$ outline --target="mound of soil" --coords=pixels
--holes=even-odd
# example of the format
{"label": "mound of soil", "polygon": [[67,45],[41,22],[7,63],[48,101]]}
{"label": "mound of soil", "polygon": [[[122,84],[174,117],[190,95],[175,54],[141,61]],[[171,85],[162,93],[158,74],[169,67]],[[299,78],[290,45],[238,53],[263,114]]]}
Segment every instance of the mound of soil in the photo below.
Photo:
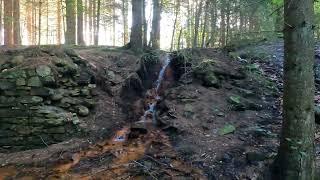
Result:
{"label": "mound of soil", "polygon": [[[134,127],[133,124],[143,115],[149,90],[153,85],[159,73],[159,61],[162,53],[151,53],[146,56],[136,55],[129,51],[115,49],[95,48],[80,48],[74,49],[76,56],[81,58],[93,73],[97,87],[95,93],[96,97],[96,106],[86,118],[84,127],[88,132],[86,136],[72,139],[40,149],[10,153],[0,154],[0,178],[28,178],[32,179],[47,178],[59,178],[78,179],[82,178],[105,179],[151,179],[254,179],[262,175],[276,153],[281,122],[279,107],[279,90],[275,84],[257,69],[253,69],[248,66],[232,60],[222,51],[214,49],[204,49],[186,50],[171,54],[172,61],[169,68],[165,71],[164,87],[160,94],[161,98],[156,107],[157,111],[156,118],[159,126],[144,126]],[[145,61],[150,56],[152,61]]]}

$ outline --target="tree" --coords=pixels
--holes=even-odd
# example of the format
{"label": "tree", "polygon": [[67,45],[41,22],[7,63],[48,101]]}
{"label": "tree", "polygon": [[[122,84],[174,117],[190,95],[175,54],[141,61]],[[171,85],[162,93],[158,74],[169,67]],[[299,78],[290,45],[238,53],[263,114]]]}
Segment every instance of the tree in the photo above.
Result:
{"label": "tree", "polygon": [[4,45],[8,46],[12,46],[14,42],[13,41],[13,0],[6,0],[6,2],[4,4]]}
{"label": "tree", "polygon": [[143,0],[132,0],[132,25],[130,39],[130,44],[131,48],[136,50],[141,49],[143,48],[142,37],[142,32],[143,14]]}
{"label": "tree", "polygon": [[160,27],[161,13],[161,9],[159,0],[153,0],[153,18],[152,23],[151,40],[151,44],[152,48],[157,49],[161,48],[160,47]]}
{"label": "tree", "polygon": [[62,9],[61,8],[61,1],[59,0],[56,1],[57,5],[57,20],[56,24],[57,32],[57,44],[60,44],[61,42],[61,24],[62,20],[61,13]]}
{"label": "tree", "polygon": [[97,15],[94,22],[95,22],[94,27],[95,31],[94,29],[94,45],[98,45],[99,41],[99,35],[100,25],[100,21],[101,5],[101,0],[98,0],[98,2],[97,7],[95,6],[93,6],[97,8],[93,8],[96,9],[97,9]]}
{"label": "tree", "polygon": [[128,35],[129,37],[128,32],[128,0],[122,0],[122,8],[123,24],[123,40],[124,45],[128,43]]}
{"label": "tree", "polygon": [[77,41],[79,45],[85,45],[83,34],[83,4],[82,0],[77,0]]}
{"label": "tree", "polygon": [[13,35],[14,39],[13,40],[15,45],[19,45],[21,44],[20,27],[20,1],[18,0],[14,0],[13,5]]}
{"label": "tree", "polygon": [[278,156],[275,163],[278,170],[276,177],[282,180],[290,180],[294,179],[301,180],[314,180],[314,165],[315,167],[314,157],[314,75],[313,69],[314,61],[313,12],[313,0],[284,0],[284,19],[285,24],[284,37],[285,56],[284,73],[284,86],[283,109],[283,120],[281,141]]}
{"label": "tree", "polygon": [[75,8],[75,0],[66,0],[66,23],[67,27],[66,28],[66,32],[65,43],[69,45],[76,44],[76,25]]}

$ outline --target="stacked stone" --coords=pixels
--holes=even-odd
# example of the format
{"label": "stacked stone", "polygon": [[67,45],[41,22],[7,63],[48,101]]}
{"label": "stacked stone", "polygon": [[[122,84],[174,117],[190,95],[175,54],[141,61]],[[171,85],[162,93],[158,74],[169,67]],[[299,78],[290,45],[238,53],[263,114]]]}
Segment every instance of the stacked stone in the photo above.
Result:
{"label": "stacked stone", "polygon": [[83,74],[84,71],[76,64],[69,60],[55,58],[51,63],[39,65],[35,67],[22,68],[16,67],[8,69],[2,69],[0,73],[0,151],[9,150],[19,150],[28,149],[51,144],[62,141],[79,132],[78,124],[80,123],[78,116],[85,116],[89,115],[90,111],[95,105],[93,97],[91,92],[94,85],[90,84],[91,78],[90,73]]}

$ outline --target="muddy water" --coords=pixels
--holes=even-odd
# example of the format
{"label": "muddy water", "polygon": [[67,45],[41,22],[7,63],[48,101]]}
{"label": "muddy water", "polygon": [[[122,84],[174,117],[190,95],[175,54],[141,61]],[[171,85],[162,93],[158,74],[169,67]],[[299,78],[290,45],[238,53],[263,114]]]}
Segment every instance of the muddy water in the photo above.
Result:
{"label": "muddy water", "polygon": [[117,131],[112,138],[93,145],[84,150],[65,152],[61,154],[53,161],[43,162],[38,165],[33,164],[20,166],[12,165],[0,168],[0,180],[5,179],[98,179],[104,179],[108,180],[115,179],[207,179],[203,175],[202,171],[194,168],[180,160],[178,156],[172,147],[168,136],[156,127],[156,105],[161,100],[160,91],[162,83],[165,78],[166,71],[170,63],[170,58],[167,54],[163,60],[162,68],[159,73],[158,79],[155,83],[154,88],[148,91],[146,96],[148,104],[148,107],[138,123],[142,123],[148,128],[134,128],[130,125]]}

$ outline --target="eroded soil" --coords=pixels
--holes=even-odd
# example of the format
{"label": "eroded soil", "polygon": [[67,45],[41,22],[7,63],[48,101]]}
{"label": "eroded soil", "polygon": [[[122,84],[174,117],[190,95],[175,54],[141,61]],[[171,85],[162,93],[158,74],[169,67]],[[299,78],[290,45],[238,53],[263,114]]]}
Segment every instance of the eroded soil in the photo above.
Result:
{"label": "eroded soil", "polygon": [[[158,106],[157,118],[159,122],[159,126],[148,124],[144,127],[135,127],[133,122],[139,119],[128,119],[127,110],[122,107],[121,88],[130,74],[136,71],[137,63],[140,57],[129,51],[119,50],[110,50],[103,48],[78,48],[77,53],[91,65],[95,72],[111,71],[109,80],[101,79],[98,85],[97,93],[99,98],[95,113],[85,119],[88,132],[86,136],[76,138],[44,148],[6,154],[0,154],[0,179],[255,179],[262,176],[272,161],[277,151],[279,133],[281,125],[281,89],[278,76],[272,77],[263,66],[253,70],[250,63],[243,63],[230,59],[226,53],[215,49],[202,49],[192,50],[191,57],[194,61],[206,59],[214,60],[219,75],[220,85],[216,87],[208,87],[196,78],[186,81],[176,81],[163,92],[161,101]],[[245,73],[244,78],[240,73]]]}

